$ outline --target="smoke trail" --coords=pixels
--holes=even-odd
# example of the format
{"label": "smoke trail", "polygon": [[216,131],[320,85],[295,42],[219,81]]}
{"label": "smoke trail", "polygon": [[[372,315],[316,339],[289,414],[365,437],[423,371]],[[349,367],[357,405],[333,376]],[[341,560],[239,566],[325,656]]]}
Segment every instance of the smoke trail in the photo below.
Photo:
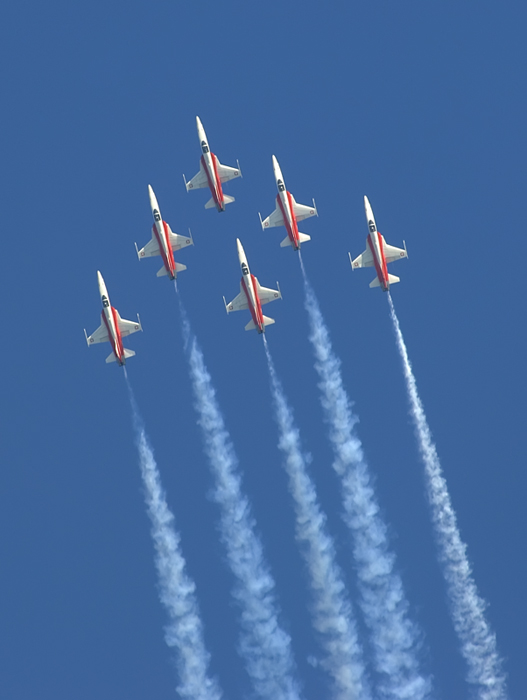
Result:
{"label": "smoke trail", "polygon": [[293,414],[278,378],[265,336],[264,343],[267,358],[276,418],[279,429],[279,447],[285,455],[285,465],[289,480],[290,489],[295,505],[297,538],[303,546],[302,550],[307,564],[313,595],[313,624],[320,635],[327,655],[322,665],[332,677],[334,698],[341,700],[367,700],[371,695],[365,678],[364,667],[351,609],[345,593],[341,572],[335,560],[334,544],[326,530],[326,519],[318,504],[315,487],[307,471],[305,459],[301,449],[298,430],[294,424]]}
{"label": "smoke trail", "polygon": [[502,665],[498,654],[495,635],[491,630],[484,614],[486,605],[478,593],[466,552],[466,545],[462,542],[447,486],[418,391],[406,348],[391,296],[387,294],[398,349],[401,357],[410,405],[420,451],[425,467],[426,484],[439,551],[439,556],[446,581],[454,627],[461,643],[461,650],[468,666],[468,682],[473,684],[480,700],[503,700],[507,695]]}
{"label": "smoke trail", "polygon": [[136,445],[139,453],[141,472],[145,490],[145,497],[152,526],[151,532],[155,547],[155,563],[158,574],[160,598],[168,614],[169,622],[165,629],[165,640],[168,646],[177,650],[176,663],[180,680],[177,691],[184,700],[220,700],[222,694],[215,679],[211,678],[208,671],[209,655],[204,645],[202,624],[195,595],[195,585],[185,570],[185,561],[180,550],[180,538],[174,527],[174,517],[168,507],[161,484],[159,471],[125,370],[133,419]]}
{"label": "smoke trail", "polygon": [[248,500],[242,493],[237,459],[217,402],[210,375],[206,369],[202,352],[193,336],[184,310],[181,306],[184,341],[189,353],[190,372],[200,424],[203,432],[206,453],[211,465],[215,481],[215,499],[221,508],[220,529],[221,537],[226,548],[228,561],[236,579],[233,594],[242,611],[240,652],[255,690],[260,697],[269,700],[299,700],[299,691],[296,682],[293,678],[294,666],[289,635],[280,627],[274,591],[275,584],[265,561],[261,543],[255,532],[255,525]]}
{"label": "smoke trail", "polygon": [[418,630],[408,616],[408,605],[400,576],[395,572],[395,557],[389,550],[386,526],[382,518],[374,494],[369,471],[360,441],[353,430],[359,419],[352,413],[350,400],[343,386],[339,360],[334,354],[328,332],[316,298],[300,259],[304,279],[305,303],[310,325],[310,339],[316,359],[315,366],[320,380],[321,400],[326,419],[330,426],[329,437],[335,456],[333,467],[341,479],[344,502],[344,518],[353,535],[353,551],[359,583],[360,605],[370,633],[374,654],[375,668],[379,675],[379,692],[386,698],[421,700],[429,696],[431,680],[420,673],[418,660],[419,638]]}

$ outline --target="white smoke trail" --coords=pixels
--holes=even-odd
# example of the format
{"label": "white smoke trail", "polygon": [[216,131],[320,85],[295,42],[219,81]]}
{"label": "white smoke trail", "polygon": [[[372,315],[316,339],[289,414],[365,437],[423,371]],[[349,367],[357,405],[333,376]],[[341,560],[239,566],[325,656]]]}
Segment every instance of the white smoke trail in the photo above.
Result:
{"label": "white smoke trail", "polygon": [[146,434],[132,390],[125,372],[128,385],[136,443],[139,454],[141,473],[145,489],[145,498],[152,527],[151,531],[155,548],[155,563],[158,575],[160,599],[169,617],[169,622],[165,628],[165,640],[168,646],[176,649],[176,664],[180,680],[177,691],[183,700],[220,700],[222,694],[215,679],[208,676],[209,654],[205,648],[202,625],[195,593],[195,585],[186,572],[186,566],[180,547],[180,538],[174,527],[174,517],[167,505],[154,455]]}
{"label": "white smoke trail", "polygon": [[425,468],[426,485],[431,508],[432,518],[439,550],[439,555],[446,581],[454,627],[461,643],[461,650],[468,667],[467,681],[473,685],[480,700],[503,700],[507,695],[501,659],[498,654],[495,635],[491,630],[484,614],[486,604],[478,593],[466,552],[466,545],[462,542],[447,486],[418,391],[407,351],[391,296],[387,294],[398,349],[401,357],[406,384],[419,447]]}
{"label": "white smoke trail", "polygon": [[310,326],[310,339],[316,359],[315,366],[320,380],[321,402],[330,429],[329,436],[335,457],[333,466],[341,480],[344,503],[344,518],[353,535],[353,551],[359,583],[360,604],[366,624],[369,629],[374,653],[374,666],[379,676],[378,690],[383,698],[422,700],[430,695],[431,681],[419,671],[419,632],[409,617],[408,606],[401,579],[395,569],[395,557],[389,550],[387,530],[375,498],[370,475],[360,441],[353,430],[359,419],[353,414],[349,398],[343,386],[339,360],[334,354],[328,332],[316,298],[300,259],[304,279],[306,308]]}
{"label": "white smoke trail", "polygon": [[295,679],[290,636],[280,627],[274,590],[275,584],[265,561],[261,543],[255,531],[255,525],[248,500],[242,493],[237,459],[217,402],[210,375],[205,366],[203,355],[195,338],[191,336],[189,323],[181,305],[184,341],[189,353],[190,372],[200,424],[203,432],[206,453],[209,459],[215,481],[214,496],[221,509],[220,530],[230,567],[236,579],[233,594],[242,611],[240,652],[256,693],[267,700],[299,700],[299,691]]}
{"label": "white smoke trail", "polygon": [[350,604],[347,598],[341,572],[335,560],[334,544],[326,529],[326,519],[318,504],[315,486],[308,473],[300,442],[299,432],[294,423],[293,415],[276,372],[265,336],[264,341],[270,375],[272,394],[275,406],[275,414],[279,430],[279,447],[285,455],[285,465],[295,506],[297,538],[302,546],[302,551],[306,561],[313,595],[313,625],[321,636],[326,653],[323,665],[333,679],[333,697],[337,700],[367,700],[371,695],[365,676],[364,666]]}

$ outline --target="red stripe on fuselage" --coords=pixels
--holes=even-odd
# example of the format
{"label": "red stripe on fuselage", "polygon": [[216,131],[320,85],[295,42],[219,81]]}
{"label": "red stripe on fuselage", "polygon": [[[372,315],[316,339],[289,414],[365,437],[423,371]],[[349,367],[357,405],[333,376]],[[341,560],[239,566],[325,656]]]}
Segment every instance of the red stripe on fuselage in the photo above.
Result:
{"label": "red stripe on fuselage", "polygon": [[156,225],[153,226],[153,232],[157,239],[160,252],[163,262],[170,278],[170,279],[175,280],[175,263],[172,250],[170,243],[167,223],[162,220],[163,231],[165,239],[167,253],[165,253],[165,247],[163,246],[163,242],[160,238]]}
{"label": "red stripe on fuselage", "polygon": [[245,281],[245,276],[240,279],[246,296],[253,321],[257,327],[260,334],[264,331],[263,314],[254,276],[251,273],[251,282],[255,300],[256,300],[256,308],[253,307],[251,297]]}
{"label": "red stripe on fuselage", "polygon": [[[387,265],[384,253],[384,249],[381,234],[377,231],[376,231],[368,236],[368,244],[372,253],[373,258],[376,271],[383,290],[386,291],[389,289],[389,285]],[[381,260],[378,260],[376,249],[370,237],[375,236],[376,234],[379,245]]]}
{"label": "red stripe on fuselage", "polygon": [[[300,246],[297,223],[293,208],[292,198],[290,193],[286,190],[287,202],[288,200],[290,218],[284,208],[280,195],[277,195],[277,200],[283,215],[286,229],[289,237],[293,245],[294,250],[299,250]],[[291,220],[291,225],[289,222],[289,217]]]}
{"label": "red stripe on fuselage", "polygon": [[224,211],[225,209],[224,198],[220,179],[218,175],[215,155],[211,152],[212,167],[214,172],[210,174],[205,157],[201,156],[202,163],[206,173],[210,191],[217,207],[218,211]]}
{"label": "red stripe on fuselage", "polygon": [[106,326],[112,347],[112,349],[120,365],[124,365],[124,350],[121,335],[118,324],[117,313],[115,308],[111,306],[111,311],[114,323],[116,336],[114,336],[113,332],[104,312],[102,312],[102,318]]}

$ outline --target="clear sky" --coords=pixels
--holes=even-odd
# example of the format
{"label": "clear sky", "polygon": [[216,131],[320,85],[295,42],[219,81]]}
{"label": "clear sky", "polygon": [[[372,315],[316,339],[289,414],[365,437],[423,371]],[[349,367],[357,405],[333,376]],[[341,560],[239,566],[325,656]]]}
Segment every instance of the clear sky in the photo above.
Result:
{"label": "clear sky", "polygon": [[[277,442],[262,338],[245,330],[247,311],[226,316],[221,295],[230,300],[240,291],[235,239],[241,238],[253,273],[265,287],[280,282],[284,301],[265,307],[276,322],[266,333],[276,366],[295,415],[352,600],[356,601],[354,566],[317,387],[297,255],[279,247],[285,229],[260,230],[258,216],[272,213],[276,192],[270,156],[277,155],[289,190],[301,204],[315,198],[320,215],[299,226],[313,238],[302,247],[303,259],[340,358],[346,387],[360,418],[359,430],[412,612],[423,633],[422,668],[433,675],[436,698],[469,698],[436,554],[423,480],[385,294],[369,287],[372,270],[351,271],[347,254],[359,255],[365,248],[364,194],[369,196],[380,231],[393,246],[406,241],[409,257],[389,269],[401,278],[392,295],[476,579],[509,676],[510,697],[520,699],[526,686],[525,442],[526,332],[522,274],[527,251],[525,232],[525,4],[520,2],[432,2],[373,0],[352,2],[126,1],[79,3],[29,0],[4,5],[0,30],[2,125],[0,137],[2,327],[0,515],[0,697],[12,700],[163,700],[175,697],[175,670],[162,634],[166,618],[158,598],[153,552],[122,369],[104,364],[110,345],[86,347],[82,328],[93,332],[101,320],[96,271],[103,273],[112,303],[126,319],[140,313],[144,331],[124,343],[137,353],[127,366],[181,537],[190,575],[195,580],[212,667],[227,700],[247,698],[252,688],[237,652],[238,618],[230,597],[232,579],[217,532],[218,510],[210,497],[212,481],[196,420],[176,298],[170,281],[155,278],[161,259],[138,262],[133,244],[146,245],[152,223],[146,185],[153,185],[163,216],[178,234],[192,228],[195,244],[175,256],[189,268],[178,277],[180,294],[202,349],[240,462],[243,480],[276,584],[283,625],[289,631],[305,700],[329,697],[325,677],[316,664],[320,649],[311,627],[305,571],[295,542],[293,510]],[[197,173],[199,153],[194,116],[200,115],[213,151],[228,166],[239,160],[244,176],[224,187],[237,200],[222,214],[204,208],[207,191],[186,193],[182,177]]]}

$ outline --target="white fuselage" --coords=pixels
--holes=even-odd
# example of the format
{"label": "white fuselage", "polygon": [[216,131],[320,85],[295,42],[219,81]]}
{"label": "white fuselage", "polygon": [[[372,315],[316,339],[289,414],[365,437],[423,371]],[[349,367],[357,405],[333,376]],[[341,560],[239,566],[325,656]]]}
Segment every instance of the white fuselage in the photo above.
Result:
{"label": "white fuselage", "polygon": [[387,266],[382,241],[382,237],[377,229],[375,219],[368,199],[365,195],[364,199],[365,205],[365,210],[368,227],[369,232],[367,242],[373,257],[374,264],[379,280],[381,287],[386,292],[389,288],[389,282]]}
{"label": "white fuselage", "polygon": [[119,364],[124,364],[124,350],[120,331],[117,323],[116,312],[111,305],[105,283],[100,272],[98,272],[98,282],[102,306],[102,319],[107,329],[111,345]]}
{"label": "white fuselage", "polygon": [[211,152],[205,132],[199,117],[196,117],[198,135],[202,152],[201,161],[206,174],[210,190],[218,211],[225,211],[224,197],[219,176],[217,171],[215,158]]}
{"label": "white fuselage", "polygon": [[255,277],[251,275],[246,256],[241,242],[237,238],[238,255],[242,274],[241,283],[241,288],[246,295],[247,301],[252,318],[260,333],[264,331],[263,313],[261,307],[261,303],[258,295]]}
{"label": "white fuselage", "polygon": [[282,213],[286,229],[294,249],[298,250],[300,246],[297,221],[293,209],[291,194],[287,191],[281,169],[275,156],[272,156],[274,173],[278,192],[277,199],[277,203]]}
{"label": "white fuselage", "polygon": [[172,248],[169,244],[168,237],[168,233],[166,229],[166,224],[162,218],[156,197],[150,184],[148,187],[151,208],[154,221],[153,232],[157,239],[162,259],[168,274],[171,279],[175,279],[175,266]]}

